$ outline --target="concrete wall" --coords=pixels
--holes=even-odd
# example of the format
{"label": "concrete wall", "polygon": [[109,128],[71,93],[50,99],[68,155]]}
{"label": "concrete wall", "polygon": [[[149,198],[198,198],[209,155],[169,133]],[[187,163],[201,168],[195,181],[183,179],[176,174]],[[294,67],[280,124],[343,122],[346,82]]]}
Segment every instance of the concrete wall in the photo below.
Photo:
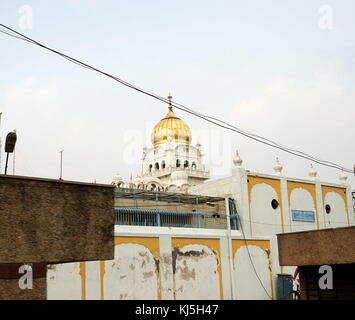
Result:
{"label": "concrete wall", "polygon": [[[115,259],[111,260],[61,265],[49,268],[47,277],[48,287],[48,299],[110,299],[114,300],[131,299],[204,299],[270,299],[274,294],[274,285],[272,279],[272,258],[270,241],[266,239],[257,239],[245,241],[239,231],[233,231],[230,239],[226,230],[220,230],[149,227],[116,226],[115,247]],[[261,275],[262,284],[266,288],[267,294],[250,267],[250,261],[247,254],[247,245],[256,268]]]}
{"label": "concrete wall", "polygon": [[44,263],[69,262],[87,260],[109,259],[113,257],[113,244],[114,212],[113,208],[114,194],[113,186],[107,185],[102,185],[47,179],[0,175],[0,263],[15,263],[19,262]]}
{"label": "concrete wall", "polygon": [[355,263],[355,226],[351,227],[337,228],[279,234],[278,237],[278,245],[281,265],[294,265],[301,266],[331,264],[346,264]]}
{"label": "concrete wall", "polygon": [[[68,262],[88,260],[109,259],[114,257],[113,229],[115,220],[113,207],[114,195],[113,186],[92,184],[59,180],[27,177],[0,175],[0,299],[43,299],[47,297],[46,279],[47,263]],[[33,273],[33,289],[20,289],[19,284],[19,268],[16,264],[31,264]],[[76,297],[75,292],[66,290],[65,283],[74,281],[68,276],[56,280],[62,287],[57,294],[67,297]],[[74,274],[71,268],[72,264],[54,266],[67,272],[67,274]],[[50,269],[48,277],[52,277],[52,269]],[[41,272],[43,266],[45,273]],[[52,292],[47,293],[50,297]]]}

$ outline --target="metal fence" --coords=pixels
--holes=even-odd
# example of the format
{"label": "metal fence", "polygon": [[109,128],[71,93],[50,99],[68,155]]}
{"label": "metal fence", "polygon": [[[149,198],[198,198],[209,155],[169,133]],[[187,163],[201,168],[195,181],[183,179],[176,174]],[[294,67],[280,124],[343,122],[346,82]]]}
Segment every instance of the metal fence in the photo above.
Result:
{"label": "metal fence", "polygon": [[[115,209],[116,217],[116,224],[120,225],[151,226],[172,227],[199,228],[216,229],[227,229],[227,216],[224,214],[211,213],[193,212],[182,212],[170,210],[149,209],[116,207]],[[231,215],[231,228],[236,230],[238,226],[236,214],[233,212]]]}

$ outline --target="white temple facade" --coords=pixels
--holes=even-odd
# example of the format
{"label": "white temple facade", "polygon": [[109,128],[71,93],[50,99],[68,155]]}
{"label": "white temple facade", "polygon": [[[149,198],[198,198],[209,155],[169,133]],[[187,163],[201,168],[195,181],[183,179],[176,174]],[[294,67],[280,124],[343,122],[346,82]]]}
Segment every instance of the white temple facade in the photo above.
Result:
{"label": "white temple facade", "polygon": [[113,183],[118,186],[142,189],[147,190],[153,190],[179,192],[186,192],[189,187],[201,184],[206,180],[210,178],[210,173],[206,170],[202,160],[203,155],[200,142],[194,146],[191,144],[192,136],[189,126],[182,120],[176,116],[172,109],[171,96],[169,96],[170,103],[167,115],[156,124],[151,135],[152,147],[143,147],[142,164],[142,174],[132,181],[126,182],[118,175],[114,176]]}

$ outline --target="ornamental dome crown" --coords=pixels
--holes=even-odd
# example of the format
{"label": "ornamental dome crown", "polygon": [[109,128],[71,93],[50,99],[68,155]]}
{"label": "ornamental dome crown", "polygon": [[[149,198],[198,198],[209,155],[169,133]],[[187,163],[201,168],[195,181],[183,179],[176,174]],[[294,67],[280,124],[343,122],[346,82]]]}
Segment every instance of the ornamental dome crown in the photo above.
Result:
{"label": "ornamental dome crown", "polygon": [[173,97],[169,96],[169,110],[166,116],[157,123],[154,128],[151,136],[151,140],[154,145],[162,144],[168,142],[168,138],[171,137],[173,142],[179,142],[183,143],[190,144],[192,136],[189,126],[182,120],[175,115],[172,109],[171,101]]}

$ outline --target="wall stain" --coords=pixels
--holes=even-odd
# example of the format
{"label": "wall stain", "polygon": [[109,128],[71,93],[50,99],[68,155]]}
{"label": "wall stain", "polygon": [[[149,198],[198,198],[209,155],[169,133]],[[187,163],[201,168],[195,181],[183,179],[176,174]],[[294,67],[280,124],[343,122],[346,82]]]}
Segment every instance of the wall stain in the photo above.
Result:
{"label": "wall stain", "polygon": [[268,262],[268,266],[269,272],[272,272],[272,268],[271,257],[271,253],[270,249],[266,249],[264,250],[267,256]]}
{"label": "wall stain", "polygon": [[57,266],[56,264],[50,264],[48,265],[47,266],[47,270],[50,270],[55,271]]}
{"label": "wall stain", "polygon": [[[172,262],[173,274],[177,273],[176,272],[176,263],[178,256],[183,257],[191,257],[196,259],[197,261],[201,256],[205,256],[207,254],[203,249],[200,251],[196,250],[192,250],[184,252],[180,251],[180,248],[175,246],[172,252]],[[185,266],[186,264],[186,260],[183,262]]]}
{"label": "wall stain", "polygon": [[187,266],[183,268],[179,268],[181,269],[181,278],[186,281],[189,281],[190,279],[195,280],[196,276],[195,268],[194,267],[191,271]]}
{"label": "wall stain", "polygon": [[143,275],[144,279],[145,279],[149,278],[153,276],[153,271],[149,271],[151,272],[143,272]]}
{"label": "wall stain", "polygon": [[156,271],[157,275],[159,275],[160,269],[160,261],[159,256],[155,256],[157,257],[154,257],[154,261],[156,266]]}

